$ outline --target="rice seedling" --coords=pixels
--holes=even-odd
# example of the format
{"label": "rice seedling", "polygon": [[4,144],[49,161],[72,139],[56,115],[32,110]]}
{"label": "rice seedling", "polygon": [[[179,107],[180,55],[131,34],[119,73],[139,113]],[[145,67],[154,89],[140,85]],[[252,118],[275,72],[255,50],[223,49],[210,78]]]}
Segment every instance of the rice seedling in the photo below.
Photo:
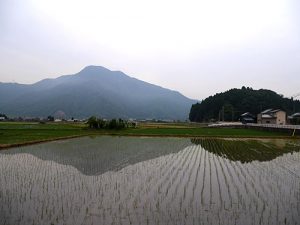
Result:
{"label": "rice seedling", "polygon": [[202,139],[193,139],[165,138],[108,137],[81,138],[18,148],[2,151],[0,155],[0,224],[30,225],[35,224],[70,224],[74,225],[91,224],[173,224],[279,224],[300,224],[300,142],[296,140],[265,140],[261,141],[232,139],[228,140]]}

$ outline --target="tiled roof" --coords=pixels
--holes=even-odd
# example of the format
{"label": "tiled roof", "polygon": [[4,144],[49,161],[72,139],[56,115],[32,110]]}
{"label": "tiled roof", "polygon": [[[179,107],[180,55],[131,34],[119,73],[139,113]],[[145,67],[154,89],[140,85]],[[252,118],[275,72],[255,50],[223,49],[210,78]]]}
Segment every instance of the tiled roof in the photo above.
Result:
{"label": "tiled roof", "polygon": [[261,114],[265,114],[270,112],[274,109],[269,109],[262,111]]}
{"label": "tiled roof", "polygon": [[300,117],[300,112],[296,112],[298,113],[294,113],[293,115],[290,116],[293,117]]}

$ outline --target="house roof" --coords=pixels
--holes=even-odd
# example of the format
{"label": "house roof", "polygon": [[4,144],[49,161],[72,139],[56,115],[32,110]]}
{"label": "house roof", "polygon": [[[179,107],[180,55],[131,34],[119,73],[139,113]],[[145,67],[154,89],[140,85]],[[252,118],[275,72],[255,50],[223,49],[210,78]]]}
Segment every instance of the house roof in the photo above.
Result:
{"label": "house roof", "polygon": [[300,112],[298,112],[293,114],[289,117],[300,117]]}
{"label": "house roof", "polygon": [[270,108],[272,109],[267,109],[261,112],[261,114],[265,114],[270,112],[274,109]]}
{"label": "house roof", "polygon": [[249,115],[249,112],[247,112],[242,114],[241,113],[241,117]]}
{"label": "house roof", "polygon": [[248,116],[253,116],[251,113],[247,112],[246,112],[242,114],[241,117]]}
{"label": "house roof", "polygon": [[263,111],[262,110],[261,114],[271,114],[281,111],[285,112],[283,110],[279,109],[268,109]]}
{"label": "house roof", "polygon": [[275,109],[277,110],[272,110],[271,113],[275,113],[280,111],[284,111],[280,109]]}

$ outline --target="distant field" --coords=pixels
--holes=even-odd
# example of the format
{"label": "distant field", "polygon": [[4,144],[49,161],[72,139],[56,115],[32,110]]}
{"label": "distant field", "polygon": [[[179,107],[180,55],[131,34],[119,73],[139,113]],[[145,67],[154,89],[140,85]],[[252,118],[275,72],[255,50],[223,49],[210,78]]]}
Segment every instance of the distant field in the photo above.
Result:
{"label": "distant field", "polygon": [[83,129],[87,125],[80,123],[76,124],[58,123],[49,123],[45,124],[35,123],[10,122],[9,122],[0,122],[0,145],[14,144],[18,144],[31,142],[51,140],[54,139],[66,137],[87,135],[93,132],[89,130]]}
{"label": "distant field", "polygon": [[173,136],[171,135],[178,136],[197,136],[220,137],[271,137],[284,136],[288,136],[288,134],[284,133],[265,131],[249,129],[224,128],[210,128],[206,127],[192,128],[185,127],[175,128],[165,127],[167,128],[161,127],[156,128],[143,128],[127,130],[122,132],[130,134],[145,135],[160,135]]}
{"label": "distant field", "polygon": [[33,130],[40,129],[51,129],[51,130],[64,129],[71,130],[69,129],[76,130],[81,129],[87,126],[86,124],[82,123],[62,123],[64,122],[58,123],[50,122],[45,124],[34,122],[0,122],[0,129],[19,129],[23,130],[26,129],[35,129]]}
{"label": "distant field", "polygon": [[287,137],[289,134],[284,133],[247,129],[221,128],[211,128],[205,127],[205,124],[174,123],[139,123],[138,128],[134,128],[122,130],[94,130],[88,129],[87,125],[83,123],[48,123],[44,124],[36,123],[14,122],[0,122],[0,147],[6,147],[11,145],[31,143],[72,137],[90,135],[104,135],[102,134],[115,135],[160,136],[172,136],[189,137],[193,136],[210,137],[281,137]]}

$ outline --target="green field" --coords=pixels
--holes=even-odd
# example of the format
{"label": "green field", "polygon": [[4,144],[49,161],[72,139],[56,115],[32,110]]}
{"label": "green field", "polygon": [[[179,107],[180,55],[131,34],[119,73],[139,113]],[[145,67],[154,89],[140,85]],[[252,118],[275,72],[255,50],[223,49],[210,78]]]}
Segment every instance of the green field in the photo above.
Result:
{"label": "green field", "polygon": [[91,134],[94,132],[84,129],[85,125],[83,124],[75,124],[53,123],[44,124],[36,123],[28,123],[10,122],[8,123],[0,123],[0,145],[4,146],[6,145],[26,143],[31,142],[44,141],[51,140],[59,138],[77,136],[81,136]]}
{"label": "green field", "polygon": [[220,137],[269,137],[288,136],[288,134],[284,133],[273,132],[265,131],[250,129],[225,128],[224,128],[215,128],[203,127],[199,128],[143,128],[121,131],[127,134],[146,135],[158,135],[173,136],[171,135],[178,136],[197,136]]}
{"label": "green field", "polygon": [[137,128],[133,128],[122,130],[94,130],[88,129],[87,125],[83,123],[49,123],[43,124],[39,123],[11,122],[0,122],[0,147],[7,147],[13,145],[34,143],[36,142],[53,140],[61,138],[65,138],[92,135],[101,135],[105,134],[112,135],[159,136],[168,136],[191,137],[253,137],[288,137],[290,134],[284,133],[248,129],[220,128],[210,128],[203,126],[190,125],[187,123],[179,124],[181,123],[140,123]]}

